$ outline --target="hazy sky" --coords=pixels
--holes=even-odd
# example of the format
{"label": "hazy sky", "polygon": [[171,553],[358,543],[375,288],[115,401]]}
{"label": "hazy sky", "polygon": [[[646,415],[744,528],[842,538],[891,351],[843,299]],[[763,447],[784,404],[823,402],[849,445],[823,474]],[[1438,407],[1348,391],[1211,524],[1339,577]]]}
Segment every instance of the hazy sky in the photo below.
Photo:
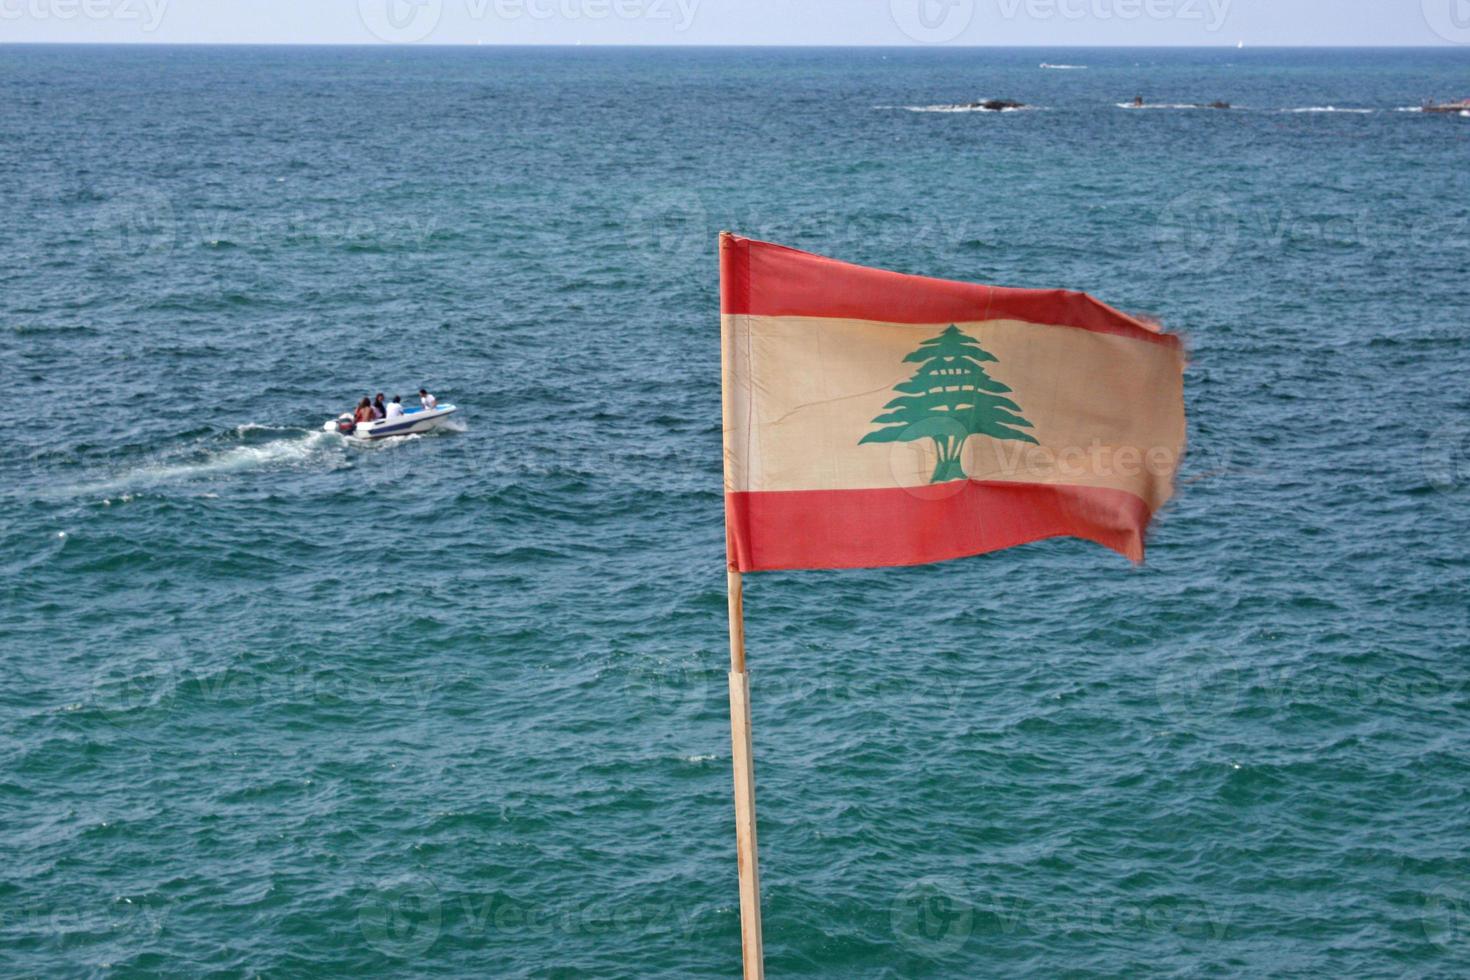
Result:
{"label": "hazy sky", "polygon": [[1470,0],[0,0],[0,41],[256,43],[639,44],[1008,45],[1272,45],[1470,45]]}

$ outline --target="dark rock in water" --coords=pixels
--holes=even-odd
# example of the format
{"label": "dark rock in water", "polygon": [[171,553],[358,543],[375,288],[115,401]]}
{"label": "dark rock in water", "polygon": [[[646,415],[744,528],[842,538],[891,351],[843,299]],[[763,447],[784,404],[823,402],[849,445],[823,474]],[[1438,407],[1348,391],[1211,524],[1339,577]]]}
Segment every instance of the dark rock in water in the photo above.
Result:
{"label": "dark rock in water", "polygon": [[986,111],[1003,111],[1009,109],[1016,109],[1025,108],[1024,104],[1019,102],[1008,100],[991,99],[976,103],[971,103],[968,108]]}

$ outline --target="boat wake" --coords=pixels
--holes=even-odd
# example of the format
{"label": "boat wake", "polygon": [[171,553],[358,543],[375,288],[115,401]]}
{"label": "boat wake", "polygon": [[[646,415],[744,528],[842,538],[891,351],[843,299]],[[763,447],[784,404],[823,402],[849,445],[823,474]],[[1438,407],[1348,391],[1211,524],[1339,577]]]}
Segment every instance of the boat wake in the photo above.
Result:
{"label": "boat wake", "polygon": [[1050,70],[1086,70],[1089,66],[1081,65],[1041,63],[1040,68]]}
{"label": "boat wake", "polygon": [[1037,110],[1043,107],[1033,106],[1020,106],[995,109],[986,108],[980,104],[943,104],[926,106],[876,106],[877,109],[896,109],[916,113],[943,113],[947,114],[964,113],[999,114]]}
{"label": "boat wake", "polygon": [[224,448],[194,450],[181,457],[157,459],[122,471],[106,479],[77,485],[66,491],[66,495],[109,495],[230,476],[260,469],[325,464],[330,468],[348,465],[341,449],[342,439],[323,432],[304,432],[300,429],[286,430],[263,426],[243,425],[234,430],[234,439],[238,444]]}
{"label": "boat wake", "polygon": [[[1118,108],[1132,110],[1173,110],[1177,111],[1192,110],[1200,110],[1221,111],[1222,107],[1200,104],[1162,104],[1164,103],[1139,105],[1129,102],[1115,104]],[[1232,109],[1239,109],[1244,107],[1236,106],[1231,106]]]}
{"label": "boat wake", "polygon": [[102,479],[82,483],[59,490],[57,494],[64,497],[90,496],[103,498],[103,503],[126,502],[136,493],[165,487],[204,483],[264,470],[303,468],[327,471],[352,467],[354,463],[443,432],[466,432],[463,421],[455,420],[429,433],[418,433],[377,441],[351,439],[335,433],[249,423],[237,427],[229,434],[209,440],[215,444],[168,451],[143,464],[128,468]]}
{"label": "boat wake", "polygon": [[1280,110],[1283,112],[1295,114],[1335,113],[1350,114],[1374,114],[1377,110],[1370,108],[1343,108],[1332,106],[1315,106],[1309,107]]}

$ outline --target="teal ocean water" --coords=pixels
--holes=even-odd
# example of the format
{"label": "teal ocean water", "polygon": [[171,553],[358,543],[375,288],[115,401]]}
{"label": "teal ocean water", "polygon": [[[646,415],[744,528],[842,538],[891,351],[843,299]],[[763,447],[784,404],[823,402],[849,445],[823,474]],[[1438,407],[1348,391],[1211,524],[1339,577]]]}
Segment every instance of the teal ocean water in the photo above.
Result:
{"label": "teal ocean water", "polygon": [[[14,408],[0,432],[0,974],[25,975],[683,977],[735,975],[740,955],[727,713],[715,236],[722,227],[875,266],[1007,285],[1081,288],[1188,337],[1191,447],[1178,498],[1159,516],[1144,569],[1081,541],[1053,541],[937,567],[749,576],[746,594],[770,975],[818,977],[1450,976],[1470,974],[1470,352],[1470,119],[1410,112],[1425,99],[1470,96],[1470,51],[1290,51],[86,49],[0,47],[0,366]],[[422,384],[463,408],[458,431],[357,448],[319,427],[366,392],[414,392]],[[987,97],[1020,99],[1031,112],[940,111]],[[1229,101],[1234,110],[1122,109],[1136,94],[1159,106]]]}

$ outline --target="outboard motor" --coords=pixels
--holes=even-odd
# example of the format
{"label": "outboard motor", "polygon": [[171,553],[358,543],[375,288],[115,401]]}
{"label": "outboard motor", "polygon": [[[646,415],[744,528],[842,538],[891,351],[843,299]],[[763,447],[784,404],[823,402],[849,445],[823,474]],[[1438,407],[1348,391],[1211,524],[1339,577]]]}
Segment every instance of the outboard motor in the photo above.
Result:
{"label": "outboard motor", "polygon": [[349,436],[354,434],[356,426],[353,416],[349,414],[345,414],[340,416],[337,422],[337,431],[344,436]]}

